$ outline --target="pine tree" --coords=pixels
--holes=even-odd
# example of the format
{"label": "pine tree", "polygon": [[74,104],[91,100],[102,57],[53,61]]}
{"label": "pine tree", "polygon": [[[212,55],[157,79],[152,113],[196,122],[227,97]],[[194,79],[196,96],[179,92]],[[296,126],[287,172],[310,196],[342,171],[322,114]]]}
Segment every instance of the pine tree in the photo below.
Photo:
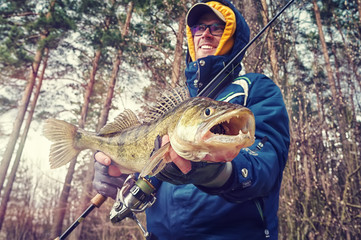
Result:
{"label": "pine tree", "polygon": [[[0,189],[4,186],[4,181],[19,134],[22,124],[29,102],[38,72],[39,66],[42,60],[44,48],[51,45],[62,33],[68,31],[71,27],[71,21],[64,17],[63,9],[58,6],[55,1],[51,1],[46,14],[40,13],[38,18],[33,22],[27,26],[26,30],[37,35],[35,42],[33,43],[36,48],[36,51],[28,70],[29,74],[27,80],[27,84],[22,98],[18,108],[18,114],[14,123],[13,130],[9,138],[9,140],[1,162],[0,175]],[[10,12],[5,10],[2,14],[3,18],[9,18],[13,17],[13,22],[9,19],[5,23],[4,28],[9,29],[9,25],[13,24],[17,27],[17,15],[23,15],[26,17],[30,15],[35,15],[33,12],[20,14],[16,8],[20,3],[16,2],[15,11],[11,2],[10,4]],[[13,33],[16,32],[16,39],[23,38],[26,36],[21,34],[26,29],[20,26],[17,30],[11,30],[6,32],[7,36],[5,38],[3,50],[8,49],[12,52],[11,46],[7,45],[14,35]],[[14,50],[14,54],[9,54],[9,57],[5,56],[3,65],[6,66],[8,60],[15,56],[14,62],[18,64],[28,61],[29,57],[23,56],[23,52],[20,47],[20,50]],[[34,7],[33,2],[29,1],[29,8],[33,10]],[[27,47],[23,42],[23,50]],[[21,39],[20,43],[25,39]]]}

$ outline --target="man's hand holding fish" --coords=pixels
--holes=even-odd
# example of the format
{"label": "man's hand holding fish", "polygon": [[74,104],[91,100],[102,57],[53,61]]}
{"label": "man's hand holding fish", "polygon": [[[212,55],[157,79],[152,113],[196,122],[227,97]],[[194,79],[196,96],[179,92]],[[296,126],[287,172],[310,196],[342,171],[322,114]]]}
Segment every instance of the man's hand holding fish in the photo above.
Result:
{"label": "man's hand holding fish", "polygon": [[[169,182],[177,185],[190,183],[201,186],[217,188],[225,184],[232,172],[232,165],[229,163],[224,163],[219,158],[218,162],[208,163],[204,161],[200,162],[193,162],[185,159],[177,154],[171,146],[167,154],[168,162],[162,171],[161,171],[155,176],[160,180]],[[95,171],[97,175],[94,177],[93,184],[94,188],[100,193],[105,196],[115,198],[115,193],[116,188],[121,188],[124,181],[114,180],[117,179],[125,179],[127,175],[122,175],[121,171],[117,166],[113,164],[110,158],[102,152],[97,152],[94,157],[97,162],[95,166],[103,165],[107,167],[108,172]],[[161,139],[161,143],[155,143],[155,149],[158,150],[159,146],[163,146],[169,143],[169,135],[164,135]]]}

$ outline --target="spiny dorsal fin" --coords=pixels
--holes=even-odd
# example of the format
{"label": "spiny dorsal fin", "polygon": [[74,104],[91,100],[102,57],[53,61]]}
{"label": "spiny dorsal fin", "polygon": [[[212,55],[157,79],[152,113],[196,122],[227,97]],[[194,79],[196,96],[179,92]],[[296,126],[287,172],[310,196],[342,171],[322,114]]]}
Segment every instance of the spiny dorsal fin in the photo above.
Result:
{"label": "spiny dorsal fin", "polygon": [[144,122],[150,122],[157,119],[162,116],[167,112],[175,107],[184,101],[190,98],[189,92],[187,88],[188,87],[177,87],[175,88],[170,90],[163,93],[162,94],[157,100],[156,104],[153,106],[151,106],[144,119]]}
{"label": "spiny dorsal fin", "polygon": [[131,110],[125,108],[124,112],[120,113],[114,120],[113,122],[106,124],[103,128],[102,127],[98,133],[98,135],[104,135],[113,134],[121,131],[127,128],[141,124],[137,117]]}

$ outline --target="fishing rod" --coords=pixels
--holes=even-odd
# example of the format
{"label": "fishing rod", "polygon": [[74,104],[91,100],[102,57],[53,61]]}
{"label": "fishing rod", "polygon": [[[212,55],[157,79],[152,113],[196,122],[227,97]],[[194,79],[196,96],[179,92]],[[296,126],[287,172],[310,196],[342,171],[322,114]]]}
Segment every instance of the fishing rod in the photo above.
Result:
{"label": "fishing rod", "polygon": [[55,240],[62,240],[66,238],[84,219],[95,207],[99,208],[105,201],[107,198],[104,196],[100,194],[95,194],[97,195],[90,200],[91,204],[81,215],[63,234],[59,237],[55,238]]}
{"label": "fishing rod", "polygon": [[[290,0],[280,11],[279,13],[275,15],[261,31],[239,52],[236,55],[205,87],[201,90],[197,96],[201,96],[208,97],[214,99],[217,95],[217,94],[224,86],[227,78],[232,71],[228,71],[237,59],[249,48],[249,46],[253,44],[264,32],[284,11],[294,2],[294,0]],[[236,66],[240,64],[239,62]]]}
{"label": "fishing rod", "polygon": [[[118,192],[116,200],[110,213],[110,219],[113,224],[117,223],[128,217],[136,222],[142,232],[145,239],[148,240],[155,239],[157,237],[146,231],[134,214],[134,212],[140,212],[153,205],[156,199],[154,193],[156,189],[155,188],[150,181],[144,178],[138,178],[133,175],[129,175],[122,188]],[[241,51],[237,53],[235,57],[213,78],[197,96],[203,96],[213,98],[215,98],[217,93],[224,87],[225,81],[229,75],[228,71],[236,60],[254,43],[275,20],[294,2],[294,0],[290,0],[269,22]],[[99,208],[107,198],[99,193],[91,200],[91,204],[81,215],[61,236],[56,238],[55,240],[64,240],[84,219],[95,207]]]}
{"label": "fishing rod", "polygon": [[[155,235],[149,232],[143,227],[141,223],[136,216],[135,213],[143,212],[147,208],[151,206],[156,202],[156,198],[154,193],[156,189],[149,179],[143,177],[139,178],[133,174],[130,174],[124,183],[121,189],[118,189],[117,197],[113,206],[110,213],[110,221],[114,224],[120,223],[123,219],[128,218],[133,219],[143,234],[144,240],[154,240],[158,238]],[[64,232],[61,236],[54,239],[55,240],[64,240],[84,219],[89,213],[97,207],[98,209],[104,202],[108,198],[98,193],[95,197],[91,199],[91,204],[71,226],[66,230]]]}

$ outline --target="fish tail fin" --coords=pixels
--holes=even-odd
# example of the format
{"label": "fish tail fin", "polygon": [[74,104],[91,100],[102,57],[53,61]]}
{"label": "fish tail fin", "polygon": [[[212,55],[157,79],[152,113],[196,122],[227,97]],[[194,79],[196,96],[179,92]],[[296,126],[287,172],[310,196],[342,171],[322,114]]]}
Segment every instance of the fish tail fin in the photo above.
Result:
{"label": "fish tail fin", "polygon": [[74,147],[75,145],[74,139],[78,129],[77,127],[64,121],[51,118],[46,120],[43,129],[43,135],[47,138],[54,143],[50,146],[50,150],[49,159],[51,169],[57,168],[66,164],[78,155],[81,150]]}

